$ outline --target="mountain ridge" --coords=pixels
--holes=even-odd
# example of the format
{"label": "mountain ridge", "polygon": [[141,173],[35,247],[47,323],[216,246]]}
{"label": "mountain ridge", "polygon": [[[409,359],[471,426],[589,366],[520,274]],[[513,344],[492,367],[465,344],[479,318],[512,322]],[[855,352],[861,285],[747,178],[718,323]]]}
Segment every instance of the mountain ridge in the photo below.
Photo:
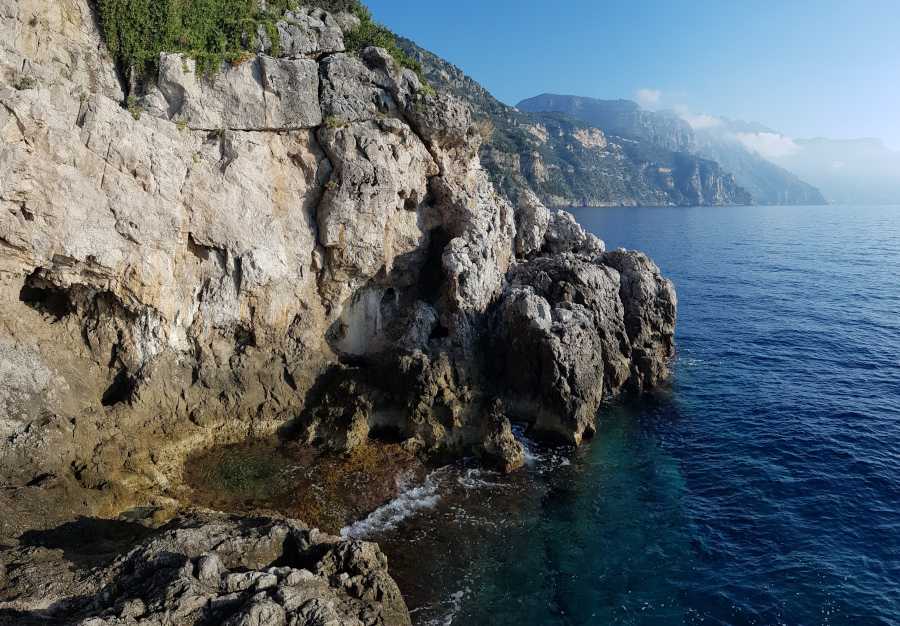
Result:
{"label": "mountain ridge", "polygon": [[528,111],[556,110],[579,117],[609,133],[633,140],[649,141],[664,148],[710,159],[734,176],[735,182],[748,191],[758,204],[776,205],[797,204],[826,204],[825,199],[818,190],[785,169],[751,152],[727,133],[765,133],[771,130],[755,122],[733,121],[709,116],[709,127],[696,129],[676,111],[651,112],[628,100],[602,100],[578,96],[565,96],[553,94],[543,94],[519,102],[516,107]]}
{"label": "mountain ridge", "polygon": [[713,161],[694,155],[661,148],[645,141],[636,143],[623,139],[612,138],[591,124],[574,116],[556,113],[533,113],[519,110],[498,101],[480,84],[451,63],[418,46],[411,40],[397,36],[398,45],[406,54],[420,62],[430,85],[453,94],[468,104],[474,118],[485,128],[487,138],[480,151],[481,160],[499,190],[514,199],[524,191],[534,191],[543,202],[556,207],[583,206],[638,206],[741,205],[753,203],[752,197]]}

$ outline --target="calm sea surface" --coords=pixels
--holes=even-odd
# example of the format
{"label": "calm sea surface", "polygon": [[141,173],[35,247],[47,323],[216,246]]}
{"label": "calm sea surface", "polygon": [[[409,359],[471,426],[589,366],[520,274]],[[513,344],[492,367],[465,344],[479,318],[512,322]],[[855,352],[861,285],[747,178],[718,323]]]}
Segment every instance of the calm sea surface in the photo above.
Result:
{"label": "calm sea surface", "polygon": [[572,210],[583,226],[606,241],[608,250],[619,246],[645,251],[675,284],[679,300],[676,347],[669,383],[652,395],[614,400],[599,410],[597,436],[580,448],[537,446],[520,433],[529,450],[527,468],[506,478],[464,462],[434,472],[427,481],[344,533],[380,542],[418,624],[789,624],[900,624],[900,207],[846,207],[605,208]]}

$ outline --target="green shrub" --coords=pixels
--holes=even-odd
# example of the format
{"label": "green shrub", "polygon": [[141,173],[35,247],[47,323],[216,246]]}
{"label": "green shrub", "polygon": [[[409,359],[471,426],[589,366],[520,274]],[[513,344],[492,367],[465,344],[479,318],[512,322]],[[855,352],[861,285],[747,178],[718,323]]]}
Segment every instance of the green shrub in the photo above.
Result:
{"label": "green shrub", "polygon": [[345,35],[345,46],[348,52],[358,53],[367,46],[382,46],[396,59],[399,65],[413,70],[425,84],[421,64],[408,57],[397,45],[389,28],[371,20],[370,10],[358,0],[266,0],[266,10],[259,10],[257,0],[98,0],[102,30],[108,49],[127,76],[134,70],[139,78],[153,80],[157,72],[160,52],[183,53],[195,60],[198,74],[215,73],[223,61],[239,64],[248,58],[244,41],[253,41],[260,26],[264,28],[272,43],[272,56],[279,56],[279,44],[276,24],[286,11],[300,5],[318,6],[332,13],[344,11],[354,13],[360,20],[360,26]]}
{"label": "green shrub", "polygon": [[136,120],[140,120],[143,112],[142,108],[138,106],[136,97],[133,95],[129,95],[124,103],[124,106],[132,116]]}
{"label": "green shrub", "polygon": [[26,75],[21,77],[16,87],[19,91],[33,88],[36,83],[36,79],[32,77]]}

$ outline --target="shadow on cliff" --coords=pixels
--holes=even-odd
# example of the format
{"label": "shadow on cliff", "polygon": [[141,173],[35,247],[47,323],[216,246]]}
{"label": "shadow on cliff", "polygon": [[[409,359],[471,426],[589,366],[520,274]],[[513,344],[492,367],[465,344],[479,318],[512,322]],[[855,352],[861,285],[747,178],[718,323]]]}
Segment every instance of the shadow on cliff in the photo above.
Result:
{"label": "shadow on cliff", "polygon": [[71,563],[74,568],[88,568],[106,565],[152,531],[145,526],[137,522],[86,517],[79,517],[74,521],[65,523],[53,529],[27,531],[19,537],[20,545],[24,547],[41,547],[57,550],[62,550],[64,558]]}

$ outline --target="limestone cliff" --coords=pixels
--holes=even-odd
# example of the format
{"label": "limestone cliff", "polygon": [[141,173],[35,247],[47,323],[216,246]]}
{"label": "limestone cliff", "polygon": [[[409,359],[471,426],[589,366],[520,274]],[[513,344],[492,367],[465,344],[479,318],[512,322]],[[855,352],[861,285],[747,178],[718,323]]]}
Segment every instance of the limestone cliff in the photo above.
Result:
{"label": "limestone cliff", "polygon": [[302,6],[281,29],[300,23],[279,58],[258,54],[199,78],[190,57],[162,53],[154,82],[131,87],[129,104],[98,34],[88,0],[59,3],[4,2],[0,64],[0,473],[4,538],[60,524],[78,516],[113,516],[139,505],[169,517],[185,501],[180,469],[188,452],[215,443],[271,432],[344,451],[383,431],[426,453],[475,454],[508,470],[522,463],[522,447],[511,435],[510,420],[523,420],[545,434],[576,442],[591,433],[600,397],[626,387],[643,391],[665,377],[664,357],[672,352],[676,304],[674,290],[649,259],[636,252],[609,252],[566,213],[551,214],[535,196],[523,193],[516,208],[492,187],[477,155],[482,137],[466,106],[448,93],[433,94],[381,48],[367,48],[358,59],[342,52],[340,27],[329,14]]}

